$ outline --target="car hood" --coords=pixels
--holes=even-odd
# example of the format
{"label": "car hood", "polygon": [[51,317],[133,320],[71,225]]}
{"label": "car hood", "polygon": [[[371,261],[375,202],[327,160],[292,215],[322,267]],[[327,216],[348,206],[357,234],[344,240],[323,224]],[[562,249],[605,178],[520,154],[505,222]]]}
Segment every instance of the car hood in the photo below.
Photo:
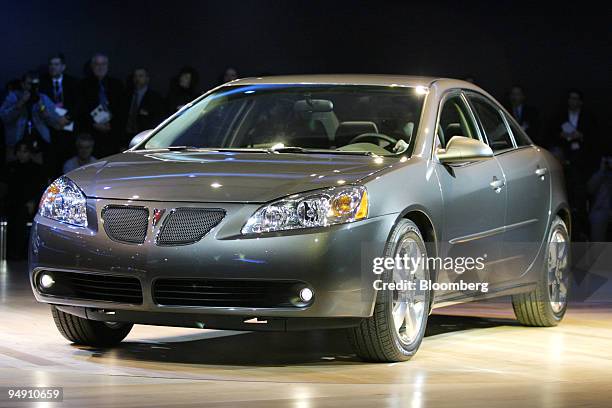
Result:
{"label": "car hood", "polygon": [[125,152],[77,169],[67,175],[82,189],[86,196],[93,198],[118,199],[133,199],[159,201],[223,202],[263,203],[290,194],[315,189],[354,183],[387,167],[397,159],[355,155],[237,152],[166,152]]}

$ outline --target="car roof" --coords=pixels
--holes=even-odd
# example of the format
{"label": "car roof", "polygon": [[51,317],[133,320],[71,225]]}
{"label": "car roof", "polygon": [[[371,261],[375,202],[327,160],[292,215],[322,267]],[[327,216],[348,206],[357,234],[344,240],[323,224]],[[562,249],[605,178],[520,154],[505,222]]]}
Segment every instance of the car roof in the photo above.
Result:
{"label": "car roof", "polygon": [[317,74],[313,75],[293,75],[253,77],[235,80],[225,85],[246,85],[269,84],[323,84],[356,85],[393,86],[415,87],[419,86],[430,87],[434,82],[439,83],[445,88],[457,88],[472,89],[480,91],[480,88],[469,82],[454,79],[425,76],[395,75],[365,74]]}

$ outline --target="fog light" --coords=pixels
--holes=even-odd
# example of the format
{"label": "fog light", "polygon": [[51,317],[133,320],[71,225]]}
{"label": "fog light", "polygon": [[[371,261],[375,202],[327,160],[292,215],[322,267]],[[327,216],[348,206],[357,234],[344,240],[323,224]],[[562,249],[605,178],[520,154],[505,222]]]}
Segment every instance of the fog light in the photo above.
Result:
{"label": "fog light", "polygon": [[42,288],[47,289],[51,288],[54,284],[55,282],[52,276],[49,274],[43,273],[45,274],[42,274],[39,281]]}
{"label": "fog light", "polygon": [[307,287],[300,290],[299,295],[300,299],[304,302],[307,303],[311,301],[313,297],[313,291],[309,288]]}

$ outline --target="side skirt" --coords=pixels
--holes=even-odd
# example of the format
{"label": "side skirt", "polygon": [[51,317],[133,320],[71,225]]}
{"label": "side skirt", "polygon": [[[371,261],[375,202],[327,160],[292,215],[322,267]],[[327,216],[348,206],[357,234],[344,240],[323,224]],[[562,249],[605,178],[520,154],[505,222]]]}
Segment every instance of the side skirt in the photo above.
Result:
{"label": "side skirt", "polygon": [[525,283],[506,286],[495,288],[489,288],[489,291],[485,293],[481,292],[477,292],[457,295],[456,293],[441,297],[435,296],[433,308],[437,308],[474,301],[482,300],[528,292],[536,288],[536,282],[531,283]]}

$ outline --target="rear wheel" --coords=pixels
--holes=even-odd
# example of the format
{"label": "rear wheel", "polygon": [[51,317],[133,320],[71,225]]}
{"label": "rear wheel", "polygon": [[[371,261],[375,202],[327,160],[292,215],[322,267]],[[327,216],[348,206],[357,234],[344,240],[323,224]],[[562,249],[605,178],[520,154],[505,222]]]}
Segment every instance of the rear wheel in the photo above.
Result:
{"label": "rear wheel", "polygon": [[58,309],[54,306],[50,306],[57,329],[66,339],[75,344],[102,347],[110,347],[119,344],[129,333],[134,325],[128,323],[104,322],[95,321],[83,318],[66,313]]}
{"label": "rear wheel", "polygon": [[520,294],[512,296],[512,302],[515,314],[520,323],[529,326],[538,326],[542,327],[555,326],[562,320],[567,308],[567,299],[570,279],[570,241],[567,227],[561,217],[556,217],[552,222],[548,238],[543,270],[535,289],[528,293]]}
{"label": "rear wheel", "polygon": [[[423,338],[426,326],[431,298],[430,290],[420,290],[419,285],[420,281],[428,281],[430,278],[426,263],[422,262],[416,269],[397,268],[383,272],[380,278],[385,283],[412,282],[416,289],[392,290],[378,290],[373,316],[363,320],[359,326],[348,329],[349,339],[357,355],[364,360],[379,362],[394,362],[408,360],[415,354],[419,347]],[[411,220],[401,220],[394,230],[385,250],[385,256],[394,258],[398,256],[402,259],[406,254],[409,259],[420,259],[427,256],[426,247],[419,229]]]}

